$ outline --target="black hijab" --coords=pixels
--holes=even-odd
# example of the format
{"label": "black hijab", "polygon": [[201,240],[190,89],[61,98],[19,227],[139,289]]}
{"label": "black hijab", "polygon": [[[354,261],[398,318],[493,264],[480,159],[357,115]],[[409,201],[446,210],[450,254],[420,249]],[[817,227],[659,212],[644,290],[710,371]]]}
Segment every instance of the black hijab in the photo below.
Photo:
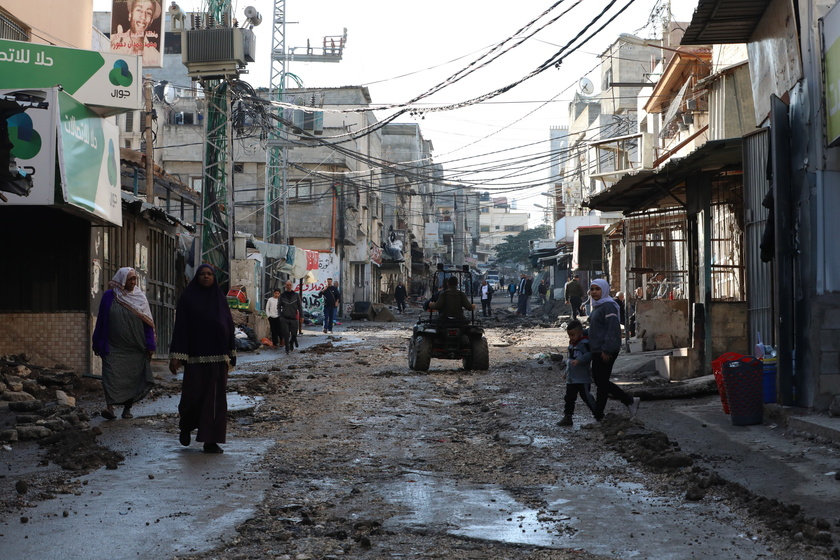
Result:
{"label": "black hijab", "polygon": [[227,300],[214,275],[213,285],[206,288],[199,283],[199,275],[203,268],[213,269],[209,264],[201,264],[178,301],[173,335],[170,351],[172,357],[192,362],[208,362],[223,361],[225,357],[235,355],[234,326]]}

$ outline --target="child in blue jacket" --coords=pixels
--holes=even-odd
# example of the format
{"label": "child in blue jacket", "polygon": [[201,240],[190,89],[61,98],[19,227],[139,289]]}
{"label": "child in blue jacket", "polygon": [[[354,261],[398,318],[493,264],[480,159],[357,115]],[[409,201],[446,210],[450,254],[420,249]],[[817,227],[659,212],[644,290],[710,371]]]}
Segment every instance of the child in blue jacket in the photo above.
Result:
{"label": "child in blue jacket", "polygon": [[590,392],[590,386],[592,382],[591,371],[591,364],[592,356],[589,345],[589,339],[580,321],[572,320],[567,326],[567,333],[569,337],[569,353],[566,374],[566,387],[564,415],[558,426],[572,426],[575,403],[579,395],[587,406],[594,414],[595,404],[595,399]]}

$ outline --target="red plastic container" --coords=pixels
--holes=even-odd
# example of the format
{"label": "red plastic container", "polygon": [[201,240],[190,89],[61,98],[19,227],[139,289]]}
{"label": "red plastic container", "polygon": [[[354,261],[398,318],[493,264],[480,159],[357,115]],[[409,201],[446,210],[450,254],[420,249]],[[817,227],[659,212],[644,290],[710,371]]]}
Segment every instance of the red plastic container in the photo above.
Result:
{"label": "red plastic container", "polygon": [[749,357],[733,352],[729,352],[723,354],[712,362],[712,369],[721,399],[723,408],[725,414],[731,414],[722,372],[722,368],[724,363],[731,361],[741,360]]}

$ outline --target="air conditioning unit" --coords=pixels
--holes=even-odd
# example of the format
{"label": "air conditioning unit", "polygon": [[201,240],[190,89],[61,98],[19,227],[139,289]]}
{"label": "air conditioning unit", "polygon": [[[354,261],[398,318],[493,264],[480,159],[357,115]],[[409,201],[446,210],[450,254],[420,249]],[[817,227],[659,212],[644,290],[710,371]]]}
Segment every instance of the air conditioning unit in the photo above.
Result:
{"label": "air conditioning unit", "polygon": [[237,76],[247,63],[255,61],[255,37],[253,31],[247,29],[228,27],[220,28],[198,29],[186,31],[181,34],[182,46],[182,61],[187,68],[189,77],[199,78]]}

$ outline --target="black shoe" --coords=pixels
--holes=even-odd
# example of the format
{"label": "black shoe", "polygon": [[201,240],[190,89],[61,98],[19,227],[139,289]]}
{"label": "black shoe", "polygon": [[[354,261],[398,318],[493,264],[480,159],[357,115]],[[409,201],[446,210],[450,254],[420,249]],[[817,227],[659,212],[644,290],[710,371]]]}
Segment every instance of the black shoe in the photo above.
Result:
{"label": "black shoe", "polygon": [[103,409],[100,414],[104,418],[108,420],[112,420],[116,419],[116,415],[111,411],[107,409]]}
{"label": "black shoe", "polygon": [[203,446],[203,452],[205,453],[220,454],[224,452],[222,448],[218,444],[214,443],[205,443]]}
{"label": "black shoe", "polygon": [[181,430],[179,437],[179,442],[184,446],[189,446],[191,442],[191,438],[190,431],[186,430]]}
{"label": "black shoe", "polygon": [[294,345],[295,348],[298,348],[299,346],[299,344],[297,340],[295,340]]}

